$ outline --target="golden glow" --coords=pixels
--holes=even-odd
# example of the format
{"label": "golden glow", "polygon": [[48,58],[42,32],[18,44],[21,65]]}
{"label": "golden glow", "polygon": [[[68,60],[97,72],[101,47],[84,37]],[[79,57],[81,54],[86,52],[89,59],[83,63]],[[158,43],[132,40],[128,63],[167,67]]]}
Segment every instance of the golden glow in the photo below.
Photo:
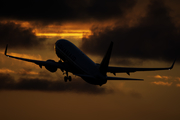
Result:
{"label": "golden glow", "polygon": [[67,24],[59,25],[55,25],[39,26],[31,26],[33,25],[29,22],[25,21],[20,21],[12,20],[10,21],[1,21],[1,23],[3,23],[12,22],[16,24],[20,24],[21,27],[27,28],[31,28],[33,29],[32,31],[36,36],[41,37],[51,38],[54,37],[63,37],[61,38],[68,37],[74,37],[78,38],[87,37],[92,34],[90,29],[92,25],[90,24],[86,25],[88,24],[79,24],[81,23],[73,24],[69,23]]}
{"label": "golden glow", "polygon": [[83,37],[82,33],[36,33],[36,36],[43,37],[66,37],[71,36],[81,38]]}
{"label": "golden glow", "polygon": [[36,35],[36,36],[43,37],[49,37],[47,38],[56,37],[79,37],[77,38],[88,37],[90,34],[91,36],[91,31],[89,30],[58,30],[60,31],[55,30],[51,32],[45,31],[41,31],[36,29],[35,31],[34,29],[34,31]]}

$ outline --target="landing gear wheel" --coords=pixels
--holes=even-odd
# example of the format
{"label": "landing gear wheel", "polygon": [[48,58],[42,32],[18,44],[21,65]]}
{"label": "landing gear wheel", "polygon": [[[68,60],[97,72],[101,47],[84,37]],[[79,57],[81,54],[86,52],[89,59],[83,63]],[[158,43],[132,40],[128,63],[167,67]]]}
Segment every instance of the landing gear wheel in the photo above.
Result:
{"label": "landing gear wheel", "polygon": [[66,82],[67,82],[68,77],[66,75],[64,78],[65,83]]}
{"label": "landing gear wheel", "polygon": [[68,76],[68,71],[65,71],[67,72],[62,74],[66,74],[65,78],[64,76],[64,81],[67,82],[68,78],[70,82],[72,80],[71,76]]}

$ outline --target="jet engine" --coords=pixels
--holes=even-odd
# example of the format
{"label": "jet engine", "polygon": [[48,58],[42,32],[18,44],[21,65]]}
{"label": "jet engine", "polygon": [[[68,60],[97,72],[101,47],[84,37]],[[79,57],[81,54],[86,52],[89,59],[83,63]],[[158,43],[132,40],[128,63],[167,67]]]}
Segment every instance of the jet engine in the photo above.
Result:
{"label": "jet engine", "polygon": [[[57,71],[57,67],[52,66],[48,65],[45,66],[45,67],[48,71],[52,72],[56,72]],[[48,60],[45,62],[51,63],[55,63],[55,61],[53,60]]]}

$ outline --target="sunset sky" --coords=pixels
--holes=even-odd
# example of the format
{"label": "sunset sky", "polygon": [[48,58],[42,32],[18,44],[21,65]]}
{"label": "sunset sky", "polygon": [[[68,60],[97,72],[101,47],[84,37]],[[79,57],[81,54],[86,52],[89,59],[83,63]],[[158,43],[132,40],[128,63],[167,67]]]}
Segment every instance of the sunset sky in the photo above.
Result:
{"label": "sunset sky", "polygon": [[[27,0],[23,3],[20,1],[10,1],[0,0],[0,17],[0,118],[3,120],[60,120],[58,119],[67,120],[101,120],[99,119],[108,120],[163,120],[176,120],[180,119],[180,75],[179,71],[180,67],[180,59],[179,55],[180,49],[180,0],[56,0],[47,1],[39,0]],[[60,69],[56,73],[51,73],[43,67],[42,69],[37,65],[30,63],[9,58],[3,54],[7,43],[8,45],[8,54],[20,57],[38,60],[45,60],[52,59],[56,61],[59,60],[54,51],[54,43],[59,39],[66,39],[73,43],[92,59],[96,63],[100,63],[111,41],[115,42],[114,43],[110,65],[120,67],[168,67],[172,65],[174,59],[177,58],[176,62],[172,70],[162,71],[140,72],[131,73],[130,76],[125,73],[120,73],[116,74],[117,77],[137,78],[144,79],[144,81],[109,81],[105,84],[101,86],[92,85],[87,83],[79,77],[72,75],[72,81],[65,84],[63,74]],[[112,74],[108,73],[108,76],[115,76]]]}

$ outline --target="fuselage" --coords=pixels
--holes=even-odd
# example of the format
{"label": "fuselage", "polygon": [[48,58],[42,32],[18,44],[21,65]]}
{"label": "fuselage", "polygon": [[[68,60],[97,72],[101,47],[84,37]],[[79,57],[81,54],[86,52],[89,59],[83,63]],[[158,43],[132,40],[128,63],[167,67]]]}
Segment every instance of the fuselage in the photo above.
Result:
{"label": "fuselage", "polygon": [[99,69],[97,65],[87,56],[78,48],[75,45],[68,41],[63,39],[59,39],[55,44],[55,49],[57,56],[70,66],[71,69],[68,70],[68,72],[72,72],[73,74],[78,75],[87,82],[91,84],[100,85],[105,84],[107,82],[106,77],[107,76],[103,76],[99,71]]}

